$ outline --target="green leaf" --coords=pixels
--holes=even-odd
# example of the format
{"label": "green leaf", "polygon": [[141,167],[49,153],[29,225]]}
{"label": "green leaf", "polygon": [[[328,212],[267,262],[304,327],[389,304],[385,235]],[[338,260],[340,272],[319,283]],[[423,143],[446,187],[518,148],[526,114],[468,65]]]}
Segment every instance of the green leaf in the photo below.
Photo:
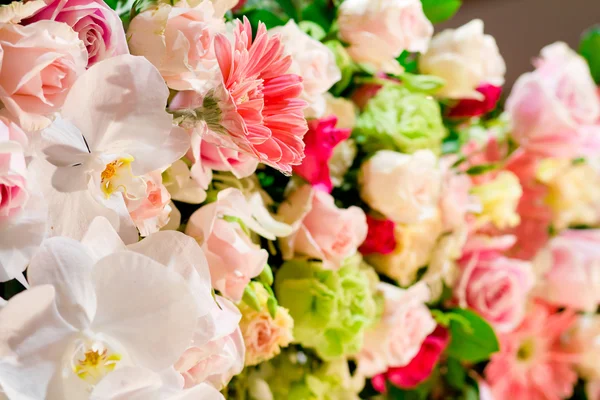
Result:
{"label": "green leaf", "polygon": [[450,357],[447,361],[447,372],[445,376],[446,380],[450,386],[457,390],[461,390],[465,386],[466,380],[466,373],[465,369],[461,363],[457,359]]}
{"label": "green leaf", "polygon": [[463,393],[463,395],[462,399],[467,400],[479,400],[480,396],[477,389],[476,388],[472,386],[468,386]]}
{"label": "green leaf", "polygon": [[600,25],[595,25],[583,33],[579,48],[579,53],[585,58],[589,65],[591,74],[596,84],[600,84]]}
{"label": "green leaf", "polygon": [[298,15],[297,10],[293,2],[293,0],[276,0],[277,3],[281,8],[289,17],[293,19],[297,19]]}
{"label": "green leaf", "polygon": [[323,28],[325,32],[329,32],[335,18],[335,9],[328,7],[327,2],[313,1],[307,6],[303,9],[301,14],[302,20],[306,20],[311,21],[317,24]]}
{"label": "green leaf", "polygon": [[325,38],[327,34],[323,28],[319,25],[311,21],[302,21],[298,23],[299,28],[314,39],[320,41]]}
{"label": "green leaf", "polygon": [[427,17],[432,23],[436,24],[447,20],[451,18],[458,10],[462,4],[462,0],[421,0],[423,7],[424,12]]}
{"label": "green leaf", "polygon": [[500,166],[499,165],[495,163],[490,163],[492,164],[484,164],[476,165],[467,169],[466,173],[470,175],[480,175],[496,169]]}
{"label": "green leaf", "polygon": [[274,299],[276,298],[272,296],[268,298],[267,303],[267,307],[270,315],[274,320],[276,317],[278,304],[276,299]]}
{"label": "green leaf", "polygon": [[418,75],[406,72],[402,74],[401,73],[400,78],[406,87],[410,90],[414,92],[420,92],[430,94],[434,93],[445,85],[445,81],[441,78],[435,76],[429,75]]}
{"label": "green leaf", "polygon": [[272,12],[265,9],[256,9],[245,15],[249,20],[255,33],[259,22],[262,22],[266,25],[267,29],[270,29],[277,26],[283,25],[288,21],[285,21],[281,18],[276,15]]}
{"label": "green leaf", "polygon": [[405,72],[412,73],[418,73],[418,53],[412,53],[407,51],[403,51],[397,60],[403,68],[404,68]]}
{"label": "green leaf", "polygon": [[473,311],[464,309],[454,309],[449,313],[463,318],[469,323],[469,329],[466,329],[464,323],[457,322],[454,318],[450,323],[450,331],[451,341],[447,349],[448,356],[464,362],[480,362],[488,359],[491,354],[499,350],[499,343],[494,331],[490,325]]}

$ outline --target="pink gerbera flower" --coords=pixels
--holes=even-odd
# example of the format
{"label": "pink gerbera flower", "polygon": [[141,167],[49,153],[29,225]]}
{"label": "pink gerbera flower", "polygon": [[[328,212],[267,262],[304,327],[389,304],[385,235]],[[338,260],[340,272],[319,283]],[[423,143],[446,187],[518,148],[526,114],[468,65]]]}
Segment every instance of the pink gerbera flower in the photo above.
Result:
{"label": "pink gerbera flower", "polygon": [[541,303],[536,303],[518,328],[512,332],[500,336],[500,352],[493,355],[485,371],[485,376],[496,399],[529,400],[558,400],[570,397],[577,379],[577,375],[574,369],[576,354],[568,352],[561,340],[561,335],[570,329],[576,320],[576,314],[570,311],[556,312],[556,309]]}
{"label": "pink gerbera flower", "polygon": [[[221,113],[221,124],[227,131],[228,137],[225,141],[229,141],[240,150],[253,154],[262,162],[287,173],[291,173],[293,165],[299,165],[304,157],[304,145],[303,138],[308,128],[302,110],[308,105],[299,98],[303,90],[302,80],[300,76],[286,73],[291,63],[291,57],[284,55],[284,47],[278,36],[269,36],[264,24],[260,23],[254,41],[252,37],[252,29],[248,20],[244,18],[243,24],[237,20],[233,41],[222,35],[217,36],[215,42],[215,50],[222,77],[222,81],[225,91],[224,95],[216,95]],[[216,132],[222,141],[222,132]]]}

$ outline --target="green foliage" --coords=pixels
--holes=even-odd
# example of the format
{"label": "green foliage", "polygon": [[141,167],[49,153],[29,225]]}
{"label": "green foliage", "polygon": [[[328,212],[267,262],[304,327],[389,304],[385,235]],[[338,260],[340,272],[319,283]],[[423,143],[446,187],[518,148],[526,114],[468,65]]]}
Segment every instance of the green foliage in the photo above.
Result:
{"label": "green foliage", "polygon": [[436,24],[447,20],[454,16],[462,4],[462,0],[421,0],[423,7],[424,12],[427,17],[432,23]]}
{"label": "green foliage", "polygon": [[405,86],[410,90],[414,92],[420,92],[428,94],[432,94],[436,92],[445,85],[445,81],[441,78],[435,76],[429,75],[414,74],[406,72],[399,76]]}
{"label": "green foliage", "polygon": [[[478,362],[486,360],[495,352],[499,351],[499,343],[494,331],[490,325],[473,311],[464,309],[454,309],[447,313],[453,315],[449,324],[451,341],[447,349],[448,356],[464,362]],[[456,320],[456,316],[461,317]]]}
{"label": "green foliage", "polygon": [[589,65],[592,76],[596,83],[600,85],[600,25],[595,25],[586,31],[582,36],[579,48],[579,52],[587,61]]}
{"label": "green foliage", "polygon": [[288,20],[280,17],[273,12],[266,9],[255,9],[244,15],[247,17],[251,24],[254,32],[256,32],[259,22],[264,23],[268,29],[285,24]]}
{"label": "green foliage", "polygon": [[403,51],[397,59],[400,65],[403,67],[405,72],[410,73],[418,73],[418,53],[412,53],[407,51]]}
{"label": "green foliage", "polygon": [[466,173],[470,175],[480,175],[494,170],[499,168],[499,165],[495,163],[492,163],[488,164],[482,164],[473,166],[468,169],[467,169]]}

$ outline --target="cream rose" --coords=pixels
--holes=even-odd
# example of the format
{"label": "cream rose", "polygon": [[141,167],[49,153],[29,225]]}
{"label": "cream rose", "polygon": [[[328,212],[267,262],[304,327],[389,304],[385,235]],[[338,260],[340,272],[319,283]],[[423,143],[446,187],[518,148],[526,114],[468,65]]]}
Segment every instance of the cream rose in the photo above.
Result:
{"label": "cream rose", "polygon": [[437,93],[441,96],[458,99],[470,98],[484,100],[484,95],[475,89],[484,83],[502,87],[506,70],[506,66],[493,37],[484,33],[484,23],[477,18],[457,29],[447,29],[436,35],[432,40],[428,51],[422,55],[419,61],[419,67],[422,73],[433,75],[443,78],[447,84]]}
{"label": "cream rose", "polygon": [[304,90],[301,97],[309,103],[309,107],[305,111],[306,117],[317,118],[325,116],[326,104],[324,95],[335,83],[341,79],[341,72],[336,63],[335,56],[328,47],[303,32],[294,21],[290,20],[285,26],[271,29],[269,33],[280,36],[286,51],[292,58],[292,64],[287,72],[302,76]]}
{"label": "cream rose", "polygon": [[381,150],[361,166],[359,182],[361,198],[372,208],[395,222],[404,223],[415,223],[432,217],[436,213],[442,184],[442,175],[437,163],[437,157],[429,150],[421,150],[409,155],[387,150]]}
{"label": "cream rose", "polygon": [[10,24],[0,24],[0,101],[24,130],[31,131],[39,130],[50,124],[50,115],[61,107],[69,90],[79,75],[84,72],[87,64],[87,52],[83,43],[68,25],[53,21],[41,21],[25,26]]}

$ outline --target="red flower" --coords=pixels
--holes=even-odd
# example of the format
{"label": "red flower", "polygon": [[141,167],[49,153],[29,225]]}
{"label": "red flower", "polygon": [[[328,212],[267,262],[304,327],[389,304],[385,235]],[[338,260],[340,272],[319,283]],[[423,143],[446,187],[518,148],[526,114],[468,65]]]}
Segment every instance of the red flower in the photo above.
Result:
{"label": "red flower", "polygon": [[367,214],[368,233],[366,239],[360,247],[359,250],[363,255],[367,255],[375,253],[382,254],[388,254],[394,251],[396,247],[396,241],[394,233],[395,224],[393,221],[386,219],[377,219]]}
{"label": "red flower", "polygon": [[332,189],[332,184],[330,176],[329,161],[336,145],[350,136],[350,129],[340,129],[335,127],[338,119],[334,115],[320,120],[311,120],[308,124],[309,129],[304,138],[305,146],[305,157],[301,165],[293,166],[293,171],[307,181],[314,187],[325,190],[330,193]]}
{"label": "red flower", "polygon": [[448,114],[448,117],[453,118],[457,118],[476,117],[488,113],[494,109],[500,97],[502,91],[501,87],[488,84],[484,84],[475,89],[479,92],[483,94],[485,98],[483,100],[469,99],[461,99],[455,106],[451,108]]}

